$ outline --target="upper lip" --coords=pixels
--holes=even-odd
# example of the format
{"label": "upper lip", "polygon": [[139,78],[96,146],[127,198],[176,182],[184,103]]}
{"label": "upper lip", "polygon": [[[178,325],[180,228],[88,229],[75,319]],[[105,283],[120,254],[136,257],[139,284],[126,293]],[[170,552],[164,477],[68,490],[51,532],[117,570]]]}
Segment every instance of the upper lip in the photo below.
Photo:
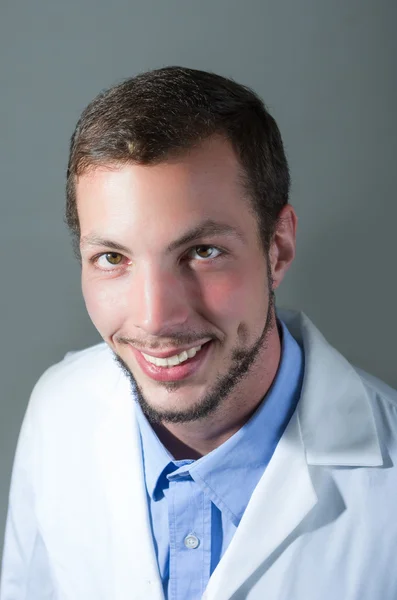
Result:
{"label": "upper lip", "polygon": [[147,351],[139,350],[140,352],[156,358],[167,358],[171,356],[178,355],[185,351],[190,350],[188,349],[199,347],[197,346],[202,346],[211,339],[208,339],[203,341],[193,344],[187,347],[177,348],[170,350],[156,352],[152,351]]}

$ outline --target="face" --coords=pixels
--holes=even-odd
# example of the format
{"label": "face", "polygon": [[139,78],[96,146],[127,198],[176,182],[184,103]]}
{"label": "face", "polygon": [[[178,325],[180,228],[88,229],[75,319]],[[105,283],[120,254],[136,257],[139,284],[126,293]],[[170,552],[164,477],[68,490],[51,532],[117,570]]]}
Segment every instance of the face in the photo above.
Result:
{"label": "face", "polygon": [[120,364],[131,378],[143,409],[153,422],[186,422],[204,418],[218,410],[230,410],[237,394],[240,398],[254,392],[266,370],[266,356],[271,350],[270,335],[276,331],[272,304],[271,269],[261,247],[257,223],[239,180],[239,164],[228,142],[216,139],[209,141],[183,157],[154,166],[126,165],[119,168],[97,168],[80,177],[76,186],[77,205],[81,232],[82,280],[83,293],[89,315],[101,335],[117,356]]}

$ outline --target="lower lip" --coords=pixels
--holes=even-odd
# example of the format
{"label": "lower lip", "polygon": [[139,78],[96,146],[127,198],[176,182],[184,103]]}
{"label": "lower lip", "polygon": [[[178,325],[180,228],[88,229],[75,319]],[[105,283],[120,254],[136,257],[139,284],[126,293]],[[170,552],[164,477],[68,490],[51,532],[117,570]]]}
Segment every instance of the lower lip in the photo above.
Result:
{"label": "lower lip", "polygon": [[184,380],[197,372],[204,363],[209,354],[209,350],[213,346],[211,341],[204,345],[201,349],[193,358],[189,359],[181,364],[171,367],[159,367],[147,361],[143,356],[141,352],[136,349],[131,347],[134,354],[143,372],[153,380],[167,382]]}

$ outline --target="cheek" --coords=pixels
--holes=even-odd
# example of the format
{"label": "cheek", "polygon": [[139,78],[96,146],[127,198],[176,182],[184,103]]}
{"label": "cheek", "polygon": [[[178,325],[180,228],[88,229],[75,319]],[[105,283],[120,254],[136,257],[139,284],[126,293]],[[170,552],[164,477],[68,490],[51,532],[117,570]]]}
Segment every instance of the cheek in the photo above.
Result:
{"label": "cheek", "polygon": [[245,320],[249,317],[252,294],[252,285],[244,274],[240,273],[227,274],[218,274],[212,281],[207,281],[205,286],[202,287],[202,299],[205,305],[213,315],[216,315],[220,321]]}
{"label": "cheek", "polygon": [[208,317],[224,331],[237,336],[241,344],[246,345],[262,330],[267,313],[269,298],[267,287],[267,271],[259,261],[255,264],[245,264],[245,268],[238,269],[238,271],[220,274],[209,281],[202,287],[202,299],[208,311]]}
{"label": "cheek", "polygon": [[128,307],[127,294],[123,292],[119,285],[109,285],[109,282],[101,281],[89,280],[82,277],[82,289],[87,311],[94,325],[102,336],[106,338],[113,334],[119,328],[125,317]]}

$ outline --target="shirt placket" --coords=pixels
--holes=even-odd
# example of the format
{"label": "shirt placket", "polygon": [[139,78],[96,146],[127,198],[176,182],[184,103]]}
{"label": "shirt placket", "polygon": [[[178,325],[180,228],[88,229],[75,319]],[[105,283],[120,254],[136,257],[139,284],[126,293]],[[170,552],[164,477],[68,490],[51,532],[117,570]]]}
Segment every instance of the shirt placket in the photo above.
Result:
{"label": "shirt placket", "polygon": [[209,578],[210,572],[211,542],[211,501],[192,479],[188,472],[179,474],[173,473],[167,476],[169,480],[169,487],[165,492],[167,497],[170,541],[169,582],[168,589],[168,600],[197,600],[201,599]]}

